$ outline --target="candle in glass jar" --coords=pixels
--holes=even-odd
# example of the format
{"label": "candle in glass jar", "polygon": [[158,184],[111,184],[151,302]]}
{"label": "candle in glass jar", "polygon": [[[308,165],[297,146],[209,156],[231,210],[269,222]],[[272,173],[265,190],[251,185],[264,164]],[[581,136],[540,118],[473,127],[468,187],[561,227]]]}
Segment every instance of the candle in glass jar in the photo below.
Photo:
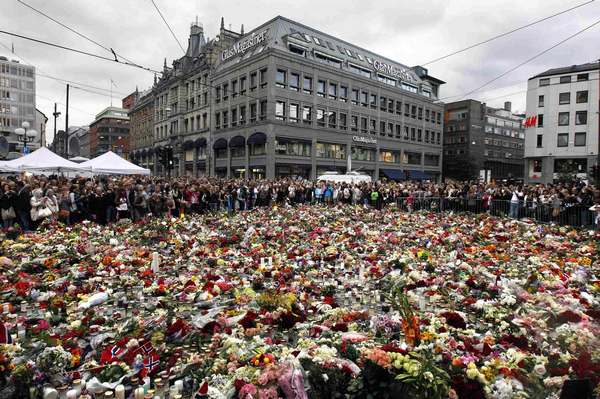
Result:
{"label": "candle in glass jar", "polygon": [[117,385],[115,389],[115,399],[125,399],[125,389],[124,385],[120,384],[121,385]]}
{"label": "candle in glass jar", "polygon": [[143,387],[138,387],[134,392],[134,399],[144,399],[145,392]]}

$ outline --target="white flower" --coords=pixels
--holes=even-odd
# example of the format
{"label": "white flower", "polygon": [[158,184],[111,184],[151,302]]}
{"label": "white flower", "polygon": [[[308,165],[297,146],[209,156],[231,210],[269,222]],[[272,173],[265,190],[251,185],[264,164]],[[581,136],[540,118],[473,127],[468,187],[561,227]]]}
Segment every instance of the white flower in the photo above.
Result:
{"label": "white flower", "polygon": [[428,371],[423,374],[423,376],[424,378],[429,381],[433,381],[434,377],[432,373]]}
{"label": "white flower", "polygon": [[539,363],[534,366],[534,371],[537,375],[541,377],[542,376],[546,373],[546,369],[544,365]]}

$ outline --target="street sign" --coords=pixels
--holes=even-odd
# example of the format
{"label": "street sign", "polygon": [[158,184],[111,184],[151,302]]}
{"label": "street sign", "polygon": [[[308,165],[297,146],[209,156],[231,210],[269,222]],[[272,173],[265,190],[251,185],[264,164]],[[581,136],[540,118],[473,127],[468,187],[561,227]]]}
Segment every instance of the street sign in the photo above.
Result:
{"label": "street sign", "polygon": [[23,150],[22,151],[23,155],[28,155],[30,152],[29,147],[23,147]]}

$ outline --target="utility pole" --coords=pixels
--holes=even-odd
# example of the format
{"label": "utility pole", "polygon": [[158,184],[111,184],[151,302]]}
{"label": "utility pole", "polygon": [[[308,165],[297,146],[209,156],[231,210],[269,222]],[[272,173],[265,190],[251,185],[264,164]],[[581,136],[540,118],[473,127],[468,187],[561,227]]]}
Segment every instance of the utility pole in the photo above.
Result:
{"label": "utility pole", "polygon": [[66,104],[65,125],[65,156],[68,160],[69,151],[68,146],[68,134],[69,114],[69,90],[70,86],[68,83],[66,86]]}
{"label": "utility pole", "polygon": [[[54,120],[54,137],[56,141],[57,125],[57,121],[58,115],[59,117],[61,113],[57,111],[57,103],[55,103],[54,106],[54,114],[53,112]],[[56,147],[53,148],[56,150]]]}

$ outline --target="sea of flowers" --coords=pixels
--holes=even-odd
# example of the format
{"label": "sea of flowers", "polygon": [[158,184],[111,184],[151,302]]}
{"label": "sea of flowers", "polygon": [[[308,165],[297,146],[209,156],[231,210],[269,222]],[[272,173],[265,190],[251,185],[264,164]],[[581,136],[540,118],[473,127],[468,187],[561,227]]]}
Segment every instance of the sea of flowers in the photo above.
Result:
{"label": "sea of flowers", "polygon": [[25,235],[8,234],[0,237],[0,291],[3,322],[0,333],[0,397],[47,397],[77,398],[113,392],[115,398],[192,397],[260,399],[293,398],[556,398],[570,382],[594,391],[600,381],[600,292],[599,233],[478,215],[403,213],[393,209],[378,211],[351,206],[259,209],[231,216],[211,215],[133,223],[125,221],[109,228],[87,223],[71,227],[46,224],[37,233]]}

